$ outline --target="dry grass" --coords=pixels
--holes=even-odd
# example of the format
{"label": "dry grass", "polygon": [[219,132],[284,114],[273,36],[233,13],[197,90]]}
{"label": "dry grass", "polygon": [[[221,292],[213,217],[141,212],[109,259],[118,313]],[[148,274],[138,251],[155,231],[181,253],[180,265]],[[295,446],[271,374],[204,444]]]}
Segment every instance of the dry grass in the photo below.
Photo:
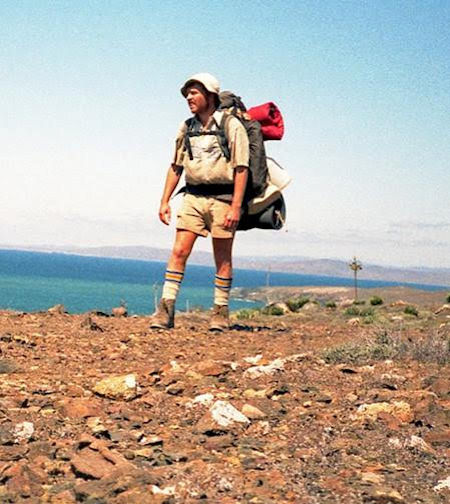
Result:
{"label": "dry grass", "polygon": [[394,360],[413,359],[421,362],[436,363],[441,365],[450,364],[450,335],[439,334],[437,331],[415,338],[405,337],[400,334],[390,334],[386,331],[382,331],[374,336],[368,336],[360,340],[348,343],[327,349],[322,352],[322,358],[328,363],[346,363],[359,365],[381,360],[392,359]]}

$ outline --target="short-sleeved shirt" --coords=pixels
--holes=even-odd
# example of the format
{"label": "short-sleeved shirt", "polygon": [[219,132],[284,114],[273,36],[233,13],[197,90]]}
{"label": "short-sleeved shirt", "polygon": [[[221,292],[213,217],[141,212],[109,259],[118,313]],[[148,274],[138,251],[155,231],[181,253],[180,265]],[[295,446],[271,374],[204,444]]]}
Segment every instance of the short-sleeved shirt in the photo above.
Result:
{"label": "short-sleeved shirt", "polygon": [[[234,169],[239,166],[249,167],[249,142],[246,130],[242,124],[237,118],[231,116],[225,121],[226,135],[228,140],[230,152],[230,161],[225,158],[216,135],[203,135],[190,137],[191,148],[193,157],[192,161],[185,147],[184,135],[187,127],[184,121],[180,127],[176,139],[176,146],[173,164],[183,168],[185,172],[186,183],[191,185],[208,184],[229,184],[234,182]],[[208,130],[218,129],[222,119],[223,112],[216,111],[203,129]]]}

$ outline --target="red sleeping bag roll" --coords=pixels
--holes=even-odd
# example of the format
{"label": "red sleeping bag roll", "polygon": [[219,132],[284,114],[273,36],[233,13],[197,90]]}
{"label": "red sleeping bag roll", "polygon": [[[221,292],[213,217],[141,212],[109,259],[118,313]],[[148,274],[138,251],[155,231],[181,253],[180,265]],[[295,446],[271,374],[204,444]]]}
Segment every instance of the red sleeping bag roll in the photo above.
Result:
{"label": "red sleeping bag roll", "polygon": [[284,134],[284,125],[283,118],[279,109],[272,101],[264,104],[248,109],[247,112],[251,119],[258,121],[261,125],[261,128],[264,140],[281,140]]}

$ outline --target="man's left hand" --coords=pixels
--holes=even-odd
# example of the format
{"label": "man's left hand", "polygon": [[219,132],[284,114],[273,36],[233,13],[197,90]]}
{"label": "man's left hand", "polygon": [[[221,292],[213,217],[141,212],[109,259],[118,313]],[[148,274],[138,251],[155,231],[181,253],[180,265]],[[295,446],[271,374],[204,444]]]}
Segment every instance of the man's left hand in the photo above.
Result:
{"label": "man's left hand", "polygon": [[239,207],[234,207],[232,206],[229,211],[225,218],[224,225],[225,229],[230,230],[234,230],[237,228],[241,215],[241,208]]}

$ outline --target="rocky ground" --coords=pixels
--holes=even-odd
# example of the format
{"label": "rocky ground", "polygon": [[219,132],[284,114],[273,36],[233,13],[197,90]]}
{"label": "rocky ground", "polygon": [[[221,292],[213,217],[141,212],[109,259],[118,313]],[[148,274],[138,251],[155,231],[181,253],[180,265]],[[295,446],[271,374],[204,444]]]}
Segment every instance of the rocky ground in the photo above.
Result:
{"label": "rocky ground", "polygon": [[118,503],[122,504],[235,503],[273,504],[356,503],[444,503],[450,500],[450,339],[450,308],[443,298],[417,307],[418,314],[405,313],[406,302],[400,299],[355,314],[341,298],[334,307],[311,301],[292,313],[275,316],[238,312],[227,335],[207,332],[208,313],[179,314],[175,331],[148,331],[148,317],[107,316],[98,314],[68,315],[58,308],[45,313],[0,312],[0,503]]}

